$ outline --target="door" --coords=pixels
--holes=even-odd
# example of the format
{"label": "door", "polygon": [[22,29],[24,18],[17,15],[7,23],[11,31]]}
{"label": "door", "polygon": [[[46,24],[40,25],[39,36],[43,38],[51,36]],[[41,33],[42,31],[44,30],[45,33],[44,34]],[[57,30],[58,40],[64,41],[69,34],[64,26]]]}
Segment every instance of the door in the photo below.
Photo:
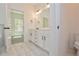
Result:
{"label": "door", "polygon": [[5,28],[6,28],[5,32],[5,36],[7,48],[14,44],[20,43],[24,42],[24,12],[23,12],[19,10],[12,9],[6,8],[6,14],[7,14],[5,22]]}
{"label": "door", "polygon": [[39,29],[38,33],[37,37],[38,35],[37,43],[40,47],[44,48],[43,45],[43,33],[41,29],[40,31]]}
{"label": "door", "polygon": [[5,41],[4,38],[5,40],[4,35],[4,25],[2,24],[0,24],[0,54],[5,51],[5,47],[6,49],[5,45]]}

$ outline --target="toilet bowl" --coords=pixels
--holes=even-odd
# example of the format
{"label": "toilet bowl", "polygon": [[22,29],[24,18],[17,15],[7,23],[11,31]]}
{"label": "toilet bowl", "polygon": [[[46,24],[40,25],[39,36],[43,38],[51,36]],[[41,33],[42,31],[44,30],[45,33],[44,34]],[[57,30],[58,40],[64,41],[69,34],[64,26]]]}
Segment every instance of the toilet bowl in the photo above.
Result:
{"label": "toilet bowl", "polygon": [[79,56],[79,41],[76,41],[74,44],[75,49],[77,50],[76,55]]}
{"label": "toilet bowl", "polygon": [[76,34],[75,36],[74,47],[77,51],[76,54],[78,57],[79,55],[79,34]]}

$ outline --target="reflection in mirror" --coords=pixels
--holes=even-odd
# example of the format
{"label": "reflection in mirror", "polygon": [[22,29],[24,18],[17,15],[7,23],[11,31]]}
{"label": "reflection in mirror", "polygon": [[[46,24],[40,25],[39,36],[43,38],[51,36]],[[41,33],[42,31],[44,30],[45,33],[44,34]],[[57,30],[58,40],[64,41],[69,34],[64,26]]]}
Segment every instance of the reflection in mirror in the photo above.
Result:
{"label": "reflection in mirror", "polygon": [[50,8],[47,8],[45,9],[38,15],[40,20],[41,20],[42,29],[43,28],[49,28],[49,18],[50,12]]}

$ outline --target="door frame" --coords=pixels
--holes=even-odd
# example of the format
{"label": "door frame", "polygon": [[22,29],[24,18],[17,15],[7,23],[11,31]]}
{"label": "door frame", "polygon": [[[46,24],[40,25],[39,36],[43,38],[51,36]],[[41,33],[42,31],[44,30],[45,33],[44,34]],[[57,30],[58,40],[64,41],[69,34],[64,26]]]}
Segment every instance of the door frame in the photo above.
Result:
{"label": "door frame", "polygon": [[[4,22],[4,27],[8,27],[11,28],[11,24],[10,26],[11,20],[11,15],[10,17],[11,13],[10,15],[11,11],[12,10],[19,11],[23,13],[24,15],[24,12],[23,11],[12,8],[9,8],[7,4],[5,4],[5,9],[6,13],[4,14],[6,14],[6,18]],[[7,29],[3,31],[5,31],[5,38],[6,50],[9,51],[9,49],[13,44],[11,42],[11,29]],[[23,19],[23,35],[24,33],[24,17]],[[23,41],[24,39],[24,34],[23,36]]]}

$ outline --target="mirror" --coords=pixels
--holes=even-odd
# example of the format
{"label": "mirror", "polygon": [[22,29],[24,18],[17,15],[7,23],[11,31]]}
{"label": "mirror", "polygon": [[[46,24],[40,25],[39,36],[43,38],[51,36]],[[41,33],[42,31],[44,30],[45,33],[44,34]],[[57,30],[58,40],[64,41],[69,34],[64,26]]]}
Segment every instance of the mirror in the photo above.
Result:
{"label": "mirror", "polygon": [[48,8],[44,10],[38,15],[40,20],[42,21],[40,21],[41,23],[42,28],[49,28],[49,20],[50,12],[50,8]]}

